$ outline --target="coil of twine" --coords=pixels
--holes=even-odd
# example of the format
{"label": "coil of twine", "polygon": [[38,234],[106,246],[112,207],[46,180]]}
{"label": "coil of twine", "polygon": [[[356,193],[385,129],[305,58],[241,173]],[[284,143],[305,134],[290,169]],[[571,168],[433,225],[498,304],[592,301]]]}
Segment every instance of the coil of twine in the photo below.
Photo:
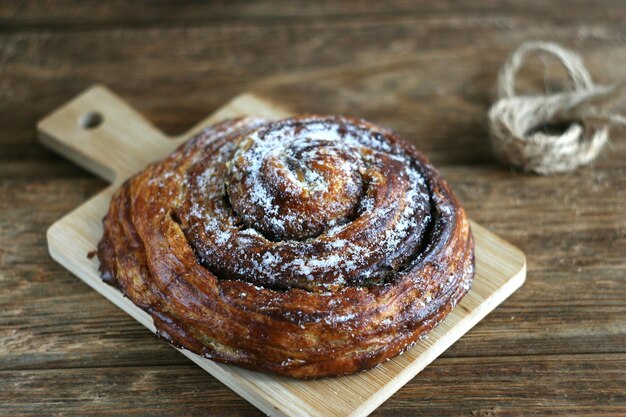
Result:
{"label": "coil of twine", "polygon": [[[529,42],[521,45],[509,58],[500,70],[498,81],[498,101],[489,109],[488,118],[492,144],[497,157],[506,164],[528,171],[546,175],[571,171],[594,160],[608,141],[610,126],[617,124],[626,124],[626,117],[611,113],[610,108],[626,93],[626,82],[607,86],[595,85],[581,59],[578,55],[556,44],[547,42]],[[574,90],[542,95],[515,95],[515,84],[518,71],[534,54],[548,54],[559,60],[567,71]]]}

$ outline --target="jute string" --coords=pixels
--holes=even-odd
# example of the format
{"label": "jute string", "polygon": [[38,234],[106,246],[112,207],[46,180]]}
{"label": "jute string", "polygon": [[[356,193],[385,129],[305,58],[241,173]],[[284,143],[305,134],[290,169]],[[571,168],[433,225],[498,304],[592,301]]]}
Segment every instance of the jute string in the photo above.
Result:
{"label": "jute string", "polygon": [[[578,55],[554,43],[542,42],[530,42],[521,45],[509,58],[500,71],[498,81],[498,101],[489,109],[488,117],[493,147],[496,154],[504,163],[529,171],[541,174],[553,174],[571,171],[594,160],[609,140],[610,125],[626,124],[626,117],[612,113],[610,109],[626,94],[626,83],[604,86],[594,84],[589,73]],[[535,54],[548,54],[559,60],[567,71],[573,86],[573,90],[541,95],[516,95],[515,86],[517,73],[527,60]]]}

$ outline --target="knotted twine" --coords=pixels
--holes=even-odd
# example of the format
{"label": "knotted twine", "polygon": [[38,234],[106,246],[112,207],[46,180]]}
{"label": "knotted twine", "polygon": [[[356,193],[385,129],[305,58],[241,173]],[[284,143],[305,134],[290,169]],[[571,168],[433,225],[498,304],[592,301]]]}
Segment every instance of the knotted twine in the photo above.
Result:
{"label": "knotted twine", "polygon": [[[544,175],[571,171],[594,160],[608,141],[611,124],[626,124],[626,117],[609,113],[608,108],[626,93],[626,83],[607,86],[595,85],[581,59],[578,55],[554,43],[542,42],[528,42],[520,46],[509,58],[500,71],[498,81],[498,101],[489,109],[488,117],[493,147],[498,158],[507,164]],[[531,96],[527,95],[517,96],[515,92],[516,74],[530,57],[538,53],[551,55],[560,61],[567,71],[573,85],[573,90]]]}

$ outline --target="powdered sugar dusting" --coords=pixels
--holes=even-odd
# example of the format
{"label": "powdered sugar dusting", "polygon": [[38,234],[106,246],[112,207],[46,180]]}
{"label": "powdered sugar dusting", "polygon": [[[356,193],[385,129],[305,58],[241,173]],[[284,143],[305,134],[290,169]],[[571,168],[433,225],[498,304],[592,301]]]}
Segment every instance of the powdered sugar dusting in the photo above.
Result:
{"label": "powdered sugar dusting", "polygon": [[[215,265],[221,276],[273,286],[301,287],[311,290],[327,291],[344,284],[361,285],[379,282],[413,255],[430,220],[430,202],[426,183],[421,173],[401,150],[386,141],[384,134],[370,131],[361,126],[329,120],[313,120],[289,125],[275,124],[245,133],[234,147],[233,141],[226,141],[200,160],[203,168],[195,172],[194,181],[189,182],[190,203],[187,215],[197,252],[207,266]],[[283,238],[273,239],[301,223],[305,227],[317,225],[315,217],[320,211],[341,212],[346,201],[353,218],[326,218],[318,235],[300,239]],[[256,221],[267,222],[272,234],[268,236]],[[395,170],[394,178],[386,179],[384,170]],[[294,204],[289,196],[296,196],[303,205]],[[393,187],[393,191],[380,192],[387,187]]]}

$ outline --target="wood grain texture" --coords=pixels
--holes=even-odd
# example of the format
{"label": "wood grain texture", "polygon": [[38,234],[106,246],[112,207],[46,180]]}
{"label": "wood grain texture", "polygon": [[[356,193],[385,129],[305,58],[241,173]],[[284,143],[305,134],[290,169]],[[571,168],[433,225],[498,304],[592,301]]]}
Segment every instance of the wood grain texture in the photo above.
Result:
{"label": "wood grain texture", "polygon": [[[279,118],[289,115],[284,110],[246,94],[238,96],[181,137],[171,139],[158,132],[122,101],[104,87],[95,85],[39,122],[38,127],[40,139],[44,144],[113,183],[110,187],[95,196],[52,225],[46,233],[51,256],[82,280],[154,333],[156,329],[150,316],[135,306],[121,292],[100,280],[97,259],[88,259],[87,253],[95,249],[102,235],[101,220],[107,212],[112,195],[129,176],[149,163],[167,156],[194,132],[225,118],[245,115]],[[267,414],[274,416],[359,417],[366,416],[425,367],[522,285],[526,272],[525,257],[521,252],[475,223],[471,223],[475,242],[476,271],[471,290],[441,324],[404,354],[370,371],[348,376],[310,381],[302,381],[255,372],[206,360],[186,350],[179,351]],[[84,125],[85,115],[97,114],[100,125],[93,128]]]}
{"label": "wood grain texture", "polygon": [[[377,416],[439,415],[443,416],[626,415],[624,360],[626,341],[626,136],[624,130],[614,130],[612,144],[592,166],[568,175],[545,178],[508,171],[494,163],[486,139],[485,111],[491,103],[498,66],[519,43],[531,39],[553,40],[581,52],[595,80],[605,83],[626,77],[626,7],[622,1],[529,1],[347,2],[268,2],[145,2],[86,2],[0,1],[0,349],[0,415],[174,415],[263,415],[169,347],[48,258],[44,232],[50,224],[104,188],[107,184],[36,143],[35,122],[95,82],[107,84],[167,134],[179,134],[239,92],[250,89],[298,111],[354,114],[390,127],[414,141],[441,170],[473,219],[522,249],[528,257],[528,281],[518,291],[373,414]],[[561,69],[530,64],[522,80],[524,88],[563,87]]]}

